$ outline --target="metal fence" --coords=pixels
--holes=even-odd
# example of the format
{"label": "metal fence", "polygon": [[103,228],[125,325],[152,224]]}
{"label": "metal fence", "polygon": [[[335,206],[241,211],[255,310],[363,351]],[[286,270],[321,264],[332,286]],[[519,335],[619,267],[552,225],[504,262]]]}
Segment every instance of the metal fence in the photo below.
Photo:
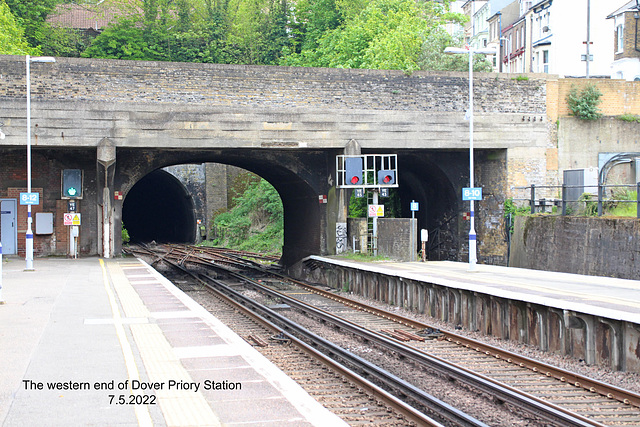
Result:
{"label": "metal fence", "polygon": [[[616,205],[620,203],[636,203],[636,217],[640,219],[640,181],[636,184],[587,185],[571,185],[565,184],[561,185],[549,186],[542,185],[538,186],[533,184],[526,187],[511,187],[515,190],[529,190],[530,194],[530,198],[513,198],[514,201],[529,201],[532,214],[539,212],[547,212],[547,209],[554,206],[561,207],[560,212],[563,216],[568,214],[577,210],[575,206],[582,204],[586,207],[593,206],[596,210],[598,216],[602,216],[606,206]],[[637,191],[635,200],[623,199],[616,198],[612,195],[607,197],[607,189],[626,188]],[[561,189],[561,198],[537,198],[536,190]],[[584,193],[576,199],[574,194],[570,199],[569,194],[576,189],[584,189],[586,188],[597,188],[597,194]]]}

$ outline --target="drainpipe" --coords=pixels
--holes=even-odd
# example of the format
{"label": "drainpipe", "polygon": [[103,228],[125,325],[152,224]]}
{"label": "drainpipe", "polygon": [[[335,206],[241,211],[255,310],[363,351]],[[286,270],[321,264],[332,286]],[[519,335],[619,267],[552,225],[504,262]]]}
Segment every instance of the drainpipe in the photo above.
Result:
{"label": "drainpipe", "polygon": [[[503,52],[502,31],[501,12],[498,12],[499,40],[498,61],[498,72],[502,74],[502,60]],[[636,18],[636,22],[637,24],[637,20]]]}
{"label": "drainpipe", "polygon": [[[635,43],[634,47],[637,52],[640,52],[640,48],[638,46],[638,23],[640,16],[640,5],[637,6],[638,10],[638,11],[634,13],[635,23]],[[640,1],[640,0],[636,0],[639,1]]]}

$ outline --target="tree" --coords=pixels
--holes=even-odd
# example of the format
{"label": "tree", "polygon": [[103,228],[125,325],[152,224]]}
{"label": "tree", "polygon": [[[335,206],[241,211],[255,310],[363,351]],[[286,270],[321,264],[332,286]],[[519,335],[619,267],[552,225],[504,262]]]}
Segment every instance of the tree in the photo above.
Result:
{"label": "tree", "polygon": [[137,26],[137,21],[130,19],[125,19],[108,27],[97,37],[93,41],[89,47],[82,54],[83,57],[136,60],[145,60],[154,59],[150,53],[143,34],[143,29]]}
{"label": "tree", "polygon": [[343,21],[341,14],[336,5],[336,0],[300,0],[295,3],[292,15],[293,18],[289,24],[292,34],[292,52],[299,53],[303,50],[309,50],[318,48],[318,41],[325,32],[337,28]]}
{"label": "tree", "polygon": [[0,54],[13,55],[39,55],[40,53],[39,49],[30,47],[24,35],[24,30],[17,22],[4,0],[0,0]]}
{"label": "tree", "polygon": [[23,27],[27,41],[32,46],[38,46],[41,42],[43,38],[42,29],[48,15],[53,11],[60,0],[4,0],[16,19],[17,23]]}
{"label": "tree", "polygon": [[317,40],[317,47],[303,43],[303,49],[298,53],[293,53],[284,58],[281,62],[286,65],[349,68],[398,69],[410,72],[421,68],[419,62],[423,49],[423,45],[431,33],[439,28],[448,20],[461,20],[460,15],[449,13],[448,1],[440,2],[405,0],[390,0],[352,1],[336,0],[336,9],[345,21],[338,27],[325,31]]}
{"label": "tree", "polygon": [[[443,50],[447,47],[454,47],[463,45],[461,37],[454,37],[449,34],[442,28],[437,28],[430,32],[424,41],[418,61],[420,68],[424,70],[441,71],[468,71],[469,63],[469,59],[468,55],[454,54],[456,55],[445,54]],[[473,69],[477,72],[489,72],[493,71],[493,67],[484,55],[476,54],[474,57]]]}

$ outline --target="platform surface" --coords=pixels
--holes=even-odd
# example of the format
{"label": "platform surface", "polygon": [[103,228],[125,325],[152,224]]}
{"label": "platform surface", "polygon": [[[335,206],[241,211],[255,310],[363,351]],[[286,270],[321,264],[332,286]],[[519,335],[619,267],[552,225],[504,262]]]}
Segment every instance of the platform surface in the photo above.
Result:
{"label": "platform surface", "polygon": [[407,262],[362,262],[349,260],[341,257],[324,257],[312,256],[308,258],[336,265],[353,268],[460,289],[475,291],[481,293],[509,299],[523,301],[564,310],[574,311],[632,323],[640,324],[640,280],[631,280],[597,276],[593,276],[478,264],[472,272],[468,263],[445,261]]}
{"label": "platform surface", "polygon": [[0,425],[5,426],[189,426],[324,426],[345,425],[338,417],[328,411],[252,347],[151,268],[134,258],[107,260],[95,258],[72,259],[52,258],[34,260],[35,271],[24,271],[25,260],[5,257],[2,272],[2,303],[0,312]]}

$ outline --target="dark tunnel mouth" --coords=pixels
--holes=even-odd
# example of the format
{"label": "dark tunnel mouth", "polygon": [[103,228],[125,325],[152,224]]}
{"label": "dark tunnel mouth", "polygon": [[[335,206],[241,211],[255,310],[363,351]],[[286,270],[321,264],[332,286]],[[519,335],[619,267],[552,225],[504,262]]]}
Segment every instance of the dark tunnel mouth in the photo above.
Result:
{"label": "dark tunnel mouth", "polygon": [[180,181],[168,172],[161,170],[156,170],[141,178],[129,191],[123,203],[122,214],[123,227],[127,230],[131,243],[149,242],[154,241],[160,243],[195,243],[196,220],[192,198]]}

